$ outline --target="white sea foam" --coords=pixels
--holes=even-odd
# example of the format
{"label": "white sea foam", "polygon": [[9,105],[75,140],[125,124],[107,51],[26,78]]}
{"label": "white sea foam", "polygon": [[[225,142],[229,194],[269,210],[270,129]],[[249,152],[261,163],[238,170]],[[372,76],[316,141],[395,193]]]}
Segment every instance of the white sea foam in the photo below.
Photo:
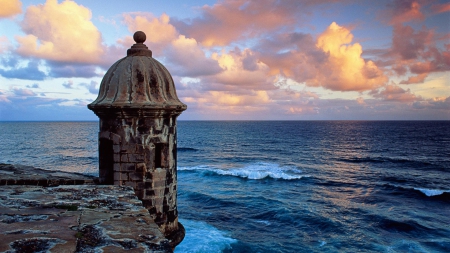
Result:
{"label": "white sea foam", "polygon": [[231,244],[235,243],[238,241],[230,237],[227,232],[222,231],[204,222],[190,220],[180,219],[179,221],[183,224],[186,230],[186,235],[184,239],[175,249],[175,253],[200,253],[221,252],[227,248],[231,248]]}
{"label": "white sea foam", "polygon": [[261,223],[267,226],[271,225],[271,222],[266,220],[257,220],[254,222]]}
{"label": "white sea foam", "polygon": [[413,188],[416,190],[420,191],[424,194],[429,197],[434,196],[440,195],[446,192],[449,193],[450,193],[450,190],[442,190],[434,189],[418,188]]}
{"label": "white sea foam", "polygon": [[208,171],[213,172],[220,175],[224,175],[233,176],[256,180],[263,179],[268,177],[276,179],[282,179],[289,180],[300,179],[303,177],[310,177],[307,175],[302,174],[302,171],[293,167],[283,166],[279,166],[278,164],[270,163],[260,162],[258,163],[250,164],[244,167],[236,168],[218,168],[211,166],[203,165],[191,167],[179,167],[178,170],[193,171],[191,170]]}

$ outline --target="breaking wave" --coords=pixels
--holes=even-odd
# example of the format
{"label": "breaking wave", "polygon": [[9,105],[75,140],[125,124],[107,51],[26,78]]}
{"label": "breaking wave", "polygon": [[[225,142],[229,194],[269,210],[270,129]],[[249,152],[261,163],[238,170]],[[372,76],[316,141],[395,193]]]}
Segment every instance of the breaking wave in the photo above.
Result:
{"label": "breaking wave", "polygon": [[427,196],[429,197],[441,195],[445,193],[450,193],[450,190],[445,190],[433,189],[419,188],[415,188],[413,189],[421,192]]}
{"label": "breaking wave", "polygon": [[256,180],[268,178],[289,180],[293,180],[300,179],[304,177],[309,177],[308,175],[304,175],[301,170],[293,167],[283,166],[279,166],[278,164],[270,163],[260,162],[258,163],[250,164],[244,167],[238,168],[231,168],[225,169],[207,165],[202,165],[190,167],[178,167],[178,171],[190,171],[211,172],[220,175],[230,176],[234,176],[249,179]]}
{"label": "breaking wave", "polygon": [[186,253],[198,253],[221,252],[226,249],[231,249],[231,244],[238,242],[236,239],[229,237],[228,233],[220,230],[204,222],[191,220],[180,219],[179,221],[182,223],[186,230],[186,235],[183,241],[175,248],[175,253],[181,252]]}

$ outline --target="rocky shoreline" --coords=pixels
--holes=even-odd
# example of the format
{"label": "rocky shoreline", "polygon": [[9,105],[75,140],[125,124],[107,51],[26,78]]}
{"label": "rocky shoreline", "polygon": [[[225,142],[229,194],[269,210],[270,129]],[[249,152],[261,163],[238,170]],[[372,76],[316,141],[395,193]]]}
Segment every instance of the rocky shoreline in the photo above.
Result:
{"label": "rocky shoreline", "polygon": [[136,197],[132,187],[128,187],[109,185],[96,185],[97,178],[83,174],[44,170],[28,166],[4,164],[0,164],[0,234],[2,238],[0,245],[0,252],[137,252],[173,252],[171,242],[159,230],[140,200]]}

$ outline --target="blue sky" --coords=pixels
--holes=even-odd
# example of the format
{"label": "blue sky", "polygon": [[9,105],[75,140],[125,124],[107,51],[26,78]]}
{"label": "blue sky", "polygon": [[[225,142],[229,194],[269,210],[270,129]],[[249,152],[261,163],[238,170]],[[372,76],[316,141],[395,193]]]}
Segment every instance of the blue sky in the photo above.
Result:
{"label": "blue sky", "polygon": [[109,1],[5,0],[0,0],[3,7],[0,11],[0,120],[97,120],[96,116],[86,106],[96,98],[103,75],[113,63],[126,55],[126,50],[134,43],[131,37],[136,30],[143,30],[147,35],[146,45],[153,51],[154,57],[165,65],[173,76],[180,100],[189,106],[181,116],[180,120],[450,120],[450,4],[446,1],[433,0],[369,1],[346,1],[324,0],[319,1],[275,0],[247,1],[242,0],[202,1]]}

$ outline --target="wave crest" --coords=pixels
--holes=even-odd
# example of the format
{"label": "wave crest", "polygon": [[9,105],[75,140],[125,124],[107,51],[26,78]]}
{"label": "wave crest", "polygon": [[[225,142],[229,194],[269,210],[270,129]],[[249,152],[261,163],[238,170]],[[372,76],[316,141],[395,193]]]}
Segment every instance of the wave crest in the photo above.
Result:
{"label": "wave crest", "polygon": [[429,197],[441,195],[445,193],[450,193],[450,190],[443,190],[433,189],[419,188],[415,188],[413,189],[421,192],[427,196]]}
{"label": "wave crest", "polygon": [[203,165],[191,167],[179,167],[178,170],[183,171],[201,171],[212,172],[219,175],[234,176],[248,179],[257,180],[267,178],[279,179],[290,180],[300,179],[304,177],[309,177],[308,175],[304,175],[301,170],[293,167],[284,166],[280,166],[277,164],[260,162],[260,163],[251,164],[244,167],[238,168],[233,168],[227,169],[212,167],[214,166]]}

